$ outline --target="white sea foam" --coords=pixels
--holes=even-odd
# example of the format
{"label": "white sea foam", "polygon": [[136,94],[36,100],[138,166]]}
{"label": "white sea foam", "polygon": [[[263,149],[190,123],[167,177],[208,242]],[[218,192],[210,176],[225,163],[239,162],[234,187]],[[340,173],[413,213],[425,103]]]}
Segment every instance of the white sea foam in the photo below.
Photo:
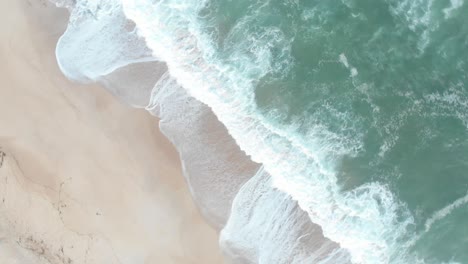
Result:
{"label": "white sea foam", "polygon": [[444,9],[443,10],[444,16],[445,14],[445,19],[449,19],[452,15],[453,12],[458,9],[462,7],[464,3],[464,1],[462,0],[450,0],[450,6]]}
{"label": "white sea foam", "polygon": [[438,24],[436,19],[434,19],[433,10],[434,0],[401,0],[403,1],[385,0],[390,4],[390,9],[396,20],[401,20],[401,16],[405,19],[401,22],[412,31],[419,35],[418,47],[421,53],[423,53],[430,42],[430,36],[431,32],[438,28],[439,24]]}
{"label": "white sea foam", "polygon": [[339,60],[346,68],[350,70],[350,76],[353,77],[357,76],[358,74],[358,70],[350,65],[346,56],[343,52],[342,54],[339,55]]}
{"label": "white sea foam", "polygon": [[431,228],[436,222],[441,220],[447,216],[451,213],[456,209],[468,203],[468,193],[464,196],[459,198],[450,204],[441,209],[436,212],[426,221],[425,226],[425,232],[428,232]]}
{"label": "white sea foam", "polygon": [[82,82],[96,81],[100,77],[109,74],[117,69],[133,63],[153,61],[156,60],[150,51],[136,33],[135,25],[124,16],[121,5],[119,1],[113,1],[100,0],[96,1],[77,1],[71,10],[69,26],[57,43],[56,55],[59,66],[63,73],[70,79]]}
{"label": "white sea foam", "polygon": [[424,97],[427,102],[430,109],[430,114],[434,116],[452,116],[456,118],[462,122],[466,129],[468,129],[468,98],[463,92],[465,88],[464,84],[460,83],[451,87],[446,91],[442,93],[436,93],[430,94]]}
{"label": "white sea foam", "polygon": [[289,264],[294,263],[298,264],[309,263],[350,263],[350,255],[335,243],[323,237],[320,227],[310,222],[308,215],[303,211],[299,207],[288,195],[273,188],[270,176],[261,168],[256,175],[243,186],[234,200],[231,215],[228,222],[220,234],[220,244],[227,256],[235,263]]}
{"label": "white sea foam", "polygon": [[349,65],[348,60],[344,53],[343,53],[339,55],[339,61],[347,68],[349,68]]}

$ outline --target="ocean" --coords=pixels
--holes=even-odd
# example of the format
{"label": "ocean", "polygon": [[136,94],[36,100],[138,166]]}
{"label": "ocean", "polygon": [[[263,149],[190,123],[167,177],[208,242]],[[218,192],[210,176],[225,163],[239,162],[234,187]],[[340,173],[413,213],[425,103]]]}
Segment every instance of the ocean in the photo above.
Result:
{"label": "ocean", "polygon": [[[198,174],[212,178],[191,191],[206,212],[215,207],[217,213],[204,215],[221,230],[220,246],[237,263],[468,263],[468,4],[461,0],[286,0],[282,1],[232,0],[57,0],[58,4],[69,8],[71,13],[69,27],[57,45],[57,59],[64,74],[71,79],[83,82],[101,81],[118,70],[139,65],[148,65],[120,75],[120,86],[107,85],[109,89],[132,105],[145,108],[161,119],[161,129],[177,147],[191,180],[195,183]],[[213,133],[203,121],[207,116],[222,123],[223,134]],[[216,204],[209,194],[221,190],[231,194],[224,204]],[[163,74],[153,67],[155,63],[165,64]],[[231,153],[241,153],[251,159],[240,158]],[[213,181],[218,190],[208,188]]]}

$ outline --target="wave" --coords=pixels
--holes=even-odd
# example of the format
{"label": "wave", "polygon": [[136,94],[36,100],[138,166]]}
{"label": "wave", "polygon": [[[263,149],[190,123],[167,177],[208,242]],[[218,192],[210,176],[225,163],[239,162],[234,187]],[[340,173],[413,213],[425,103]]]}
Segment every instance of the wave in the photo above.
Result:
{"label": "wave", "polygon": [[[343,192],[338,185],[330,152],[342,151],[343,147],[338,143],[317,139],[317,146],[303,145],[297,136],[274,125],[257,111],[254,99],[254,87],[256,80],[272,71],[278,70],[271,62],[272,53],[268,46],[262,45],[263,35],[259,37],[260,41],[253,41],[247,49],[252,53],[243,56],[242,51],[236,53],[236,65],[225,63],[218,55],[209,35],[205,34],[203,26],[198,15],[206,5],[207,1],[163,1],[155,3],[141,0],[142,1],[124,1],[124,13],[135,22],[139,32],[157,57],[166,62],[170,73],[191,95],[211,107],[241,148],[256,162],[263,164],[265,169],[272,177],[275,186],[293,197],[314,223],[320,225],[326,237],[338,243],[350,252],[354,263],[382,263],[408,261],[401,247],[409,228],[413,223],[412,217],[404,205],[397,201],[387,186],[377,183],[366,184],[348,192]],[[281,35],[272,33],[269,37],[278,43],[287,44],[287,40],[282,40]]]}
{"label": "wave", "polygon": [[452,203],[439,210],[436,212],[426,221],[425,226],[425,232],[427,232],[430,230],[434,223],[441,220],[447,216],[451,213],[456,209],[468,203],[468,192],[466,195],[456,200]]}
{"label": "wave", "polygon": [[159,125],[161,130],[177,149],[181,158],[184,174],[193,197],[202,213],[213,226],[220,230],[226,223],[231,209],[232,201],[243,184],[257,172],[259,165],[254,163],[242,152],[223,126],[208,107],[187,94],[185,90],[167,73],[162,76],[153,89],[150,104],[145,108],[161,119]]}
{"label": "wave", "polygon": [[296,263],[350,263],[350,254],[334,242],[324,237],[320,226],[311,223],[307,214],[298,207],[297,203],[286,194],[272,187],[271,176],[261,168],[239,191],[234,200],[229,220],[221,233],[220,244],[226,254],[233,263],[275,263],[279,264]]}
{"label": "wave", "polygon": [[63,2],[58,3],[69,7],[71,12],[69,25],[64,33],[60,38],[57,44],[56,53],[57,62],[61,70],[69,79],[85,83],[97,80],[99,77],[107,75],[118,69],[134,63],[156,61],[151,51],[139,37],[136,31],[135,24],[127,19],[123,14],[121,4],[117,1],[76,1],[74,6],[67,5]]}

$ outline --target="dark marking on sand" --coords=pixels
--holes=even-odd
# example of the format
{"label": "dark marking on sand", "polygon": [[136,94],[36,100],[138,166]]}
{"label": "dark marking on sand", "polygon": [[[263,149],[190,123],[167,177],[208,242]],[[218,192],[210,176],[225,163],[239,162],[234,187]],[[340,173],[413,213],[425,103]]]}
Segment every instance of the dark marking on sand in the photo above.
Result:
{"label": "dark marking on sand", "polygon": [[0,150],[0,168],[2,167],[6,156],[6,153]]}

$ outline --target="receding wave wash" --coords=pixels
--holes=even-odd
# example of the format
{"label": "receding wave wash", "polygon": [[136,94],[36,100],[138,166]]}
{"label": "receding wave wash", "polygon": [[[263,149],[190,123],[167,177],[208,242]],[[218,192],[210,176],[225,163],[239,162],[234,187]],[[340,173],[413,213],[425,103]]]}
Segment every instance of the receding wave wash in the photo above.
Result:
{"label": "receding wave wash", "polygon": [[[143,107],[161,118],[160,128],[178,148],[194,198],[209,222],[221,230],[220,246],[233,263],[468,263],[468,4],[461,0],[180,0],[56,0],[57,4],[69,8],[71,15],[68,28],[57,45],[57,59],[62,70],[69,78],[83,82],[99,81],[125,101],[137,107]],[[225,193],[224,199],[211,199],[213,193]]]}

